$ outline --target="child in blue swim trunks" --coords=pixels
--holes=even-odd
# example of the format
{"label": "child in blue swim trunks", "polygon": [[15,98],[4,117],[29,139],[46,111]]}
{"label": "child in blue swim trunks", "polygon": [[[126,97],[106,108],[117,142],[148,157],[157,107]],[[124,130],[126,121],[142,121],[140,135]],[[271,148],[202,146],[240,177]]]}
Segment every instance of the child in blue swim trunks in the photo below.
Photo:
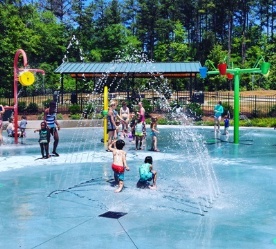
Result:
{"label": "child in blue swim trunks", "polygon": [[[151,189],[156,189],[157,172],[154,170],[152,165],[153,161],[151,156],[147,156],[144,161],[144,165],[143,163],[139,168],[139,172],[140,178],[138,182],[137,183],[137,187],[140,188],[145,187],[145,186],[150,188]],[[152,180],[153,181],[153,185],[148,185],[148,182]]]}
{"label": "child in blue swim trunks", "polygon": [[[113,140],[109,146],[109,150],[113,153],[113,160],[112,169],[114,172],[114,177],[116,184],[118,181],[119,186],[118,189],[115,190],[116,193],[121,192],[124,186],[124,172],[125,170],[129,170],[129,168],[126,161],[126,152],[122,150],[125,144],[126,143],[122,140]],[[116,146],[112,147],[116,144]]]}

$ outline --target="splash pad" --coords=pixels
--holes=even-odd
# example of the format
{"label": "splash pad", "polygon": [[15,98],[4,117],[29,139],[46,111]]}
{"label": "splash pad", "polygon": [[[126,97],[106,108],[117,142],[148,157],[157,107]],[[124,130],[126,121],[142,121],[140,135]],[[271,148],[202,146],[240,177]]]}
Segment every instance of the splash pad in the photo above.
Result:
{"label": "splash pad", "polygon": [[[158,143],[163,152],[156,153],[145,150],[136,152],[133,145],[126,137],[127,160],[131,170],[125,174],[125,188],[120,194],[114,194],[113,174],[111,170],[112,154],[104,151],[101,141],[103,128],[87,125],[83,120],[79,120],[78,129],[60,129],[59,157],[46,160],[36,160],[39,156],[37,137],[31,132],[26,145],[7,148],[1,155],[1,173],[0,192],[2,200],[6,200],[0,207],[2,225],[1,230],[0,246],[4,248],[82,248],[180,248],[200,248],[204,249],[223,248],[273,248],[275,244],[275,195],[266,195],[275,190],[275,147],[275,143],[271,135],[272,131],[265,129],[248,129],[241,130],[239,147],[234,146],[231,135],[226,138],[210,132],[213,128],[197,128],[190,126],[159,126],[160,132]],[[154,167],[158,172],[157,191],[136,188],[139,166],[147,155],[152,155]],[[91,103],[96,110],[97,101],[102,108],[102,96],[98,99],[92,94]],[[105,77],[96,86],[100,88],[105,86]],[[185,120],[185,115],[176,118]],[[151,143],[148,135],[147,144]],[[92,120],[96,117],[92,114]]]}

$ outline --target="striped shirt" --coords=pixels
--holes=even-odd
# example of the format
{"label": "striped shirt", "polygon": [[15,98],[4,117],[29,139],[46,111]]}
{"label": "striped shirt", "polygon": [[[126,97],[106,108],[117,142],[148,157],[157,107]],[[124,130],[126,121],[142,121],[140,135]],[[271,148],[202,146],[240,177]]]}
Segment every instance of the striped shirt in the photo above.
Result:
{"label": "striped shirt", "polygon": [[55,113],[53,114],[49,114],[49,112],[46,116],[46,121],[49,128],[55,128],[56,126],[55,122],[56,118],[56,114]]}

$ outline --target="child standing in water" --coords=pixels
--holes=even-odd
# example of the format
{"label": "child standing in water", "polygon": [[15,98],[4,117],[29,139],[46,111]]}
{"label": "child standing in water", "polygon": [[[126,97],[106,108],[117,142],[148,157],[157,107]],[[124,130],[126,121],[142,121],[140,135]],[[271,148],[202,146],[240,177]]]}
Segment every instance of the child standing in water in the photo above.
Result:
{"label": "child standing in water", "polygon": [[135,130],[136,146],[136,150],[141,150],[142,148],[142,144],[144,136],[143,129],[144,131],[144,124],[143,124],[141,119],[140,116],[135,126]]}
{"label": "child standing in water", "polygon": [[[116,193],[121,192],[124,186],[124,172],[125,170],[129,170],[129,168],[126,161],[126,152],[122,150],[125,145],[125,142],[122,140],[115,140],[113,141],[112,141],[108,148],[113,154],[113,158],[112,169],[114,172],[114,176],[115,182],[119,184],[119,186],[115,191]],[[117,146],[112,146],[115,145]]]}
{"label": "child standing in water", "polygon": [[27,136],[26,135],[25,131],[26,129],[27,123],[27,119],[25,115],[24,114],[21,118],[21,120],[19,126],[22,138],[23,137]]}
{"label": "child standing in water", "polygon": [[9,123],[6,129],[8,136],[9,137],[14,137],[15,135],[15,133],[14,128],[15,130],[14,126],[14,122],[13,118],[9,118]]}
{"label": "child standing in water", "polygon": [[131,126],[131,136],[133,141],[135,141],[135,129],[136,119],[135,114],[133,111],[131,114],[130,128]]}
{"label": "child standing in water", "polygon": [[228,115],[225,115],[224,118],[224,135],[228,135],[229,133],[229,119]]}
{"label": "child standing in water", "polygon": [[43,159],[48,159],[50,157],[49,154],[49,149],[50,135],[50,131],[47,127],[47,126],[46,122],[41,122],[41,128],[33,131],[35,132],[39,132],[39,141],[38,141],[40,145],[41,153]]}
{"label": "child standing in water", "polygon": [[152,142],[151,151],[159,152],[158,148],[157,147],[157,133],[159,133],[159,131],[157,129],[157,119],[156,117],[152,117],[151,120],[150,128],[151,130],[151,134],[150,134],[152,138]]}

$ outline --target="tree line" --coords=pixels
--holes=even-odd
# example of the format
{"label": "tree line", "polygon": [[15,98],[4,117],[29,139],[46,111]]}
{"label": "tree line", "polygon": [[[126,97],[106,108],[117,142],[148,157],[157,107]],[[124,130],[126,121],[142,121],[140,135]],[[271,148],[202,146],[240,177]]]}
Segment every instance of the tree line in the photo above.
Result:
{"label": "tree line", "polygon": [[[13,88],[13,62],[15,51],[21,47],[27,54],[30,67],[44,69],[46,73],[45,77],[36,74],[36,84],[27,88],[21,87],[22,92],[34,94],[58,89],[60,85],[60,76],[53,73],[56,68],[64,61],[93,61],[98,62],[148,60],[162,62],[200,61],[203,66],[208,59],[216,65],[226,57],[229,66],[244,68],[253,67],[260,56],[272,64],[269,77],[249,74],[243,75],[240,84],[241,90],[266,89],[276,89],[276,79],[274,74],[275,44],[275,13],[276,3],[272,0],[235,0],[230,2],[225,0],[193,0],[189,1],[177,0],[96,0],[92,1],[76,0],[0,0],[0,28],[1,32],[0,41],[0,96],[12,96]],[[214,76],[198,80],[203,91],[232,90],[233,82],[224,77]],[[69,77],[65,77],[64,81],[65,89],[69,91],[74,90],[75,81]],[[186,79],[177,79],[171,85],[185,88],[188,84]],[[82,85],[83,90],[93,89],[93,82],[87,82]],[[141,84],[146,84],[144,79],[134,79]]]}

